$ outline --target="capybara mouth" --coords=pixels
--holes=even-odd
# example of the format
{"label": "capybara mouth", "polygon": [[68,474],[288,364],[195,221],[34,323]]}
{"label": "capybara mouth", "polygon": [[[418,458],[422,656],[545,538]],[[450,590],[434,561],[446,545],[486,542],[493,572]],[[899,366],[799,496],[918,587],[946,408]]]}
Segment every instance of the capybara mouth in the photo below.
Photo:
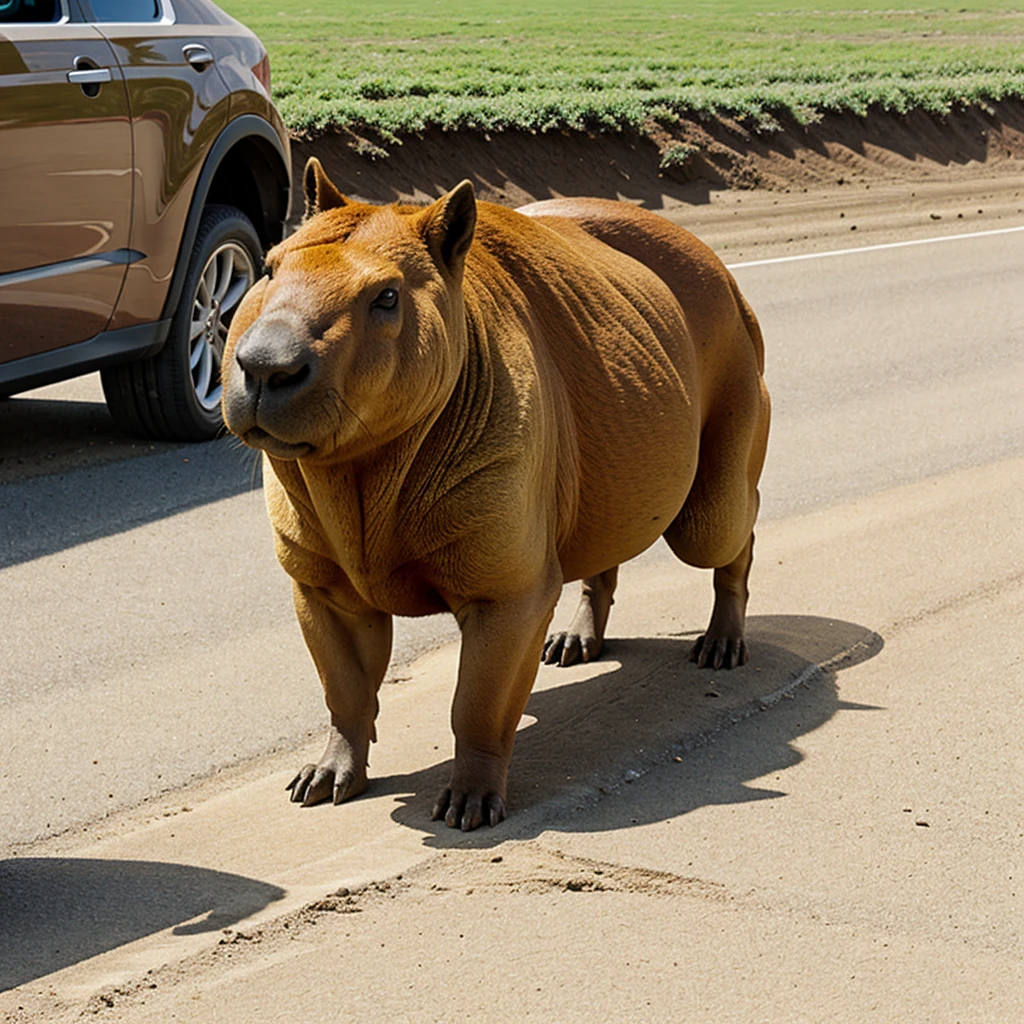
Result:
{"label": "capybara mouth", "polygon": [[242,441],[251,447],[264,451],[273,457],[285,460],[294,460],[310,455],[314,450],[314,445],[304,442],[294,443],[285,441],[275,437],[262,428],[255,426],[243,434]]}

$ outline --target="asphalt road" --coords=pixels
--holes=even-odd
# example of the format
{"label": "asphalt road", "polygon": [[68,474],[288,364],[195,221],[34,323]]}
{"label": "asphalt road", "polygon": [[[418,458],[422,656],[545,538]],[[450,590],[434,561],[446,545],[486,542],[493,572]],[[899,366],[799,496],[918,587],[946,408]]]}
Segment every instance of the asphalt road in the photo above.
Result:
{"label": "asphalt road", "polygon": [[[288,583],[273,561],[257,466],[231,440],[200,447],[124,445],[103,419],[95,381],[86,379],[0,404],[0,605],[4,616],[0,639],[0,837],[13,848],[110,814],[229,765],[298,746],[326,723],[319,688],[293,619]],[[1024,339],[1020,283],[1024,278],[1024,230],[927,244],[741,266],[734,271],[764,326],[774,410],[772,440],[763,485],[763,522],[777,521],[895,486],[1010,457],[1024,451]],[[401,624],[392,672],[456,632],[446,619]],[[646,560],[671,557],[657,546]],[[51,437],[53,459],[39,449]]]}

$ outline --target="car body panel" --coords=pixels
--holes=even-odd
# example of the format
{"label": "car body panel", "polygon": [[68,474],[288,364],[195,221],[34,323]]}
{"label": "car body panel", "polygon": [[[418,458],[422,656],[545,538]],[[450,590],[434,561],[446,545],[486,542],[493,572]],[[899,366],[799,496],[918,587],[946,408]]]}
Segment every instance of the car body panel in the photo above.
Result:
{"label": "car body panel", "polygon": [[[227,203],[240,188],[243,174],[261,182],[256,195],[250,197],[251,202],[233,204],[243,208],[261,235],[265,248],[281,240],[290,204],[291,175],[288,139],[263,117],[247,114],[231,119],[211,149],[196,187],[182,239],[182,256],[190,250],[195,238],[203,208],[206,203]],[[188,260],[180,258],[165,303],[164,314],[169,317],[177,305]]]}
{"label": "car body panel", "polygon": [[[110,47],[101,34],[90,25],[65,22],[56,25],[0,25],[0,174],[5,200],[0,206],[0,362],[82,341],[104,330],[110,319],[133,251],[129,250],[132,194],[132,142],[125,83]],[[82,56],[98,67],[110,68],[111,81],[98,86],[94,97],[66,77]]]}
{"label": "car body panel", "polygon": [[[250,31],[208,0],[59,0],[63,20],[54,23],[0,22],[0,195],[17,201],[0,204],[0,294],[0,397],[97,369],[157,356],[169,335],[206,204],[234,206],[251,219],[264,248],[281,240],[290,197],[291,177],[288,133],[255,69],[266,60],[266,50]],[[93,99],[63,77],[80,55],[110,69],[111,78]],[[78,123],[67,94],[55,100],[31,88],[45,79],[30,77],[39,69],[83,101],[92,117]],[[140,12],[141,21],[112,21],[125,12]],[[67,215],[61,202],[78,212]]]}
{"label": "car body panel", "polygon": [[132,246],[146,256],[130,267],[112,327],[121,328],[150,321],[163,305],[177,260],[181,234],[206,153],[227,122],[229,103],[227,86],[214,65],[199,72],[184,59],[181,48],[189,42],[201,42],[201,36],[183,38],[181,25],[145,27],[100,25],[99,29],[109,39],[123,67],[127,84],[135,142],[135,193]]}
{"label": "car body panel", "polygon": [[[121,328],[151,320],[162,307],[178,257],[182,232],[205,155],[229,119],[229,90],[214,64],[198,71],[183,57],[183,48],[190,43],[201,43],[205,33],[196,32],[193,37],[182,24],[145,26],[100,24],[98,28],[108,38],[124,71],[128,89],[135,148],[135,196],[133,212],[132,247],[146,254],[144,259],[131,265],[111,328]],[[203,26],[204,31],[218,26]]]}

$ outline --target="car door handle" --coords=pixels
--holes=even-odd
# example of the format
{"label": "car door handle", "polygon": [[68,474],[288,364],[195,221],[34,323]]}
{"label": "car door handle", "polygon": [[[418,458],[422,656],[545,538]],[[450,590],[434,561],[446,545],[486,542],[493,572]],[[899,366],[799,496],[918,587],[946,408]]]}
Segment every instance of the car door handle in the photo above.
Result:
{"label": "car door handle", "polygon": [[203,71],[208,66],[214,62],[214,56],[208,48],[200,44],[190,43],[182,47],[182,54],[187,62],[199,71]]}
{"label": "car door handle", "polygon": [[112,79],[112,74],[110,68],[85,68],[67,72],[67,79],[70,83],[82,85],[109,83]]}

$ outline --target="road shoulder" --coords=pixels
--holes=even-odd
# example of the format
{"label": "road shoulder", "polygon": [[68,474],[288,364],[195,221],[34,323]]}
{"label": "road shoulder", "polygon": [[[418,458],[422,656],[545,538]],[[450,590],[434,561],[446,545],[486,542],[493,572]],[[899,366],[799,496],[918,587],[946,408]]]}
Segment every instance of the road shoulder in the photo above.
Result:
{"label": "road shoulder", "polygon": [[[698,673],[685,659],[685,644],[707,615],[711,586],[705,574],[644,558],[624,572],[607,660],[575,670],[542,669],[513,767],[513,816],[505,826],[464,837],[429,823],[426,812],[449,755],[447,712],[456,651],[446,647],[417,662],[412,677],[384,693],[372,792],[345,807],[300,810],[287,803],[282,759],[174,796],[178,810],[153,804],[107,824],[108,835],[48,840],[4,862],[8,871],[64,867],[71,887],[52,894],[63,919],[23,906],[13,918],[25,929],[6,968],[26,975],[0,1002],[8,1021],[71,1019],[88,1007],[102,1007],[116,1020],[252,1020],[255,1006],[277,1008],[275,1020],[307,1020],[316,1000],[358,1017],[371,1006],[388,1008],[387,1019],[431,1020],[423,986],[465,955],[536,965],[514,973],[521,987],[534,969],[562,1019],[583,1019],[593,995],[568,984],[584,961],[613,1012],[654,1021],[669,992],[715,993],[695,1020],[751,1019],[767,969],[791,985],[775,1020],[793,1019],[877,994],[888,1017],[926,996],[925,979],[977,1019],[1014,1019],[1021,988],[1004,981],[1021,967],[1009,918],[1019,911],[1020,852],[1015,843],[1024,706],[1004,682],[1007,666],[1020,665],[1021,571],[1005,554],[1019,547],[1024,511],[1024,460],[1016,459],[913,484],[762,528],[751,609],[752,664],[738,673]],[[480,982],[473,971],[452,971],[446,996],[469,1011]],[[100,901],[76,916],[74,881],[99,870]],[[850,961],[857,985],[820,984],[820,972],[837,956]],[[132,938],[104,932],[104,898],[141,931]],[[85,954],[54,973],[57,940]],[[622,948],[615,935],[648,935],[643,948]],[[533,989],[525,989],[503,1018],[534,1003]],[[630,993],[649,985],[650,1009]],[[315,954],[315,978],[296,967]],[[669,958],[690,968],[685,975],[668,972]],[[974,859],[979,842],[995,856]],[[377,938],[396,955],[382,958]]]}

